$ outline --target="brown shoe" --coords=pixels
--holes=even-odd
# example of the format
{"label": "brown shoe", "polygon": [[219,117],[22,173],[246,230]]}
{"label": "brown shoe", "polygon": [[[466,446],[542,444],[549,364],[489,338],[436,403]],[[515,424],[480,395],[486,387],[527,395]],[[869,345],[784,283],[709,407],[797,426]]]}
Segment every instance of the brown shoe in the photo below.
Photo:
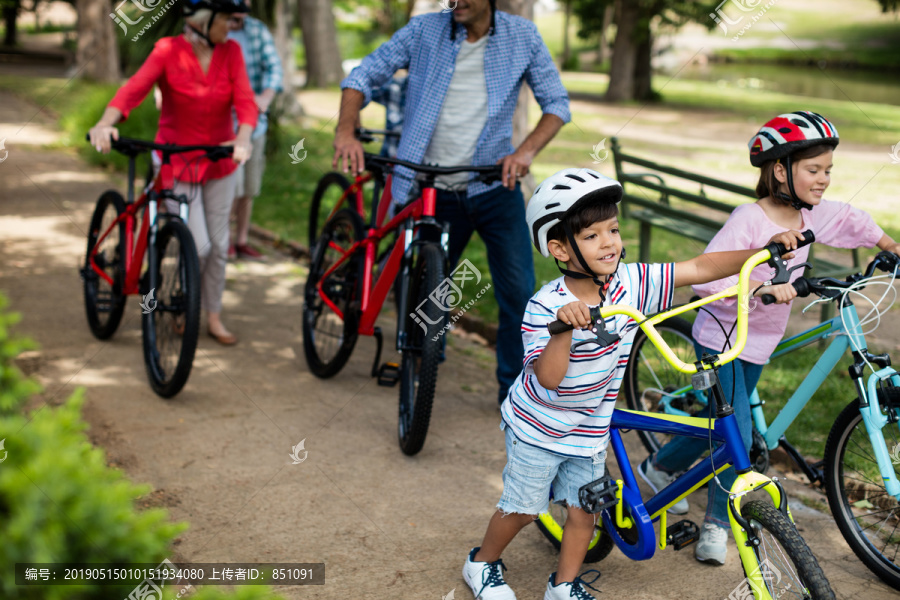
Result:
{"label": "brown shoe", "polygon": [[237,338],[233,334],[219,335],[215,334],[211,331],[208,331],[208,335],[214,339],[220,344],[225,346],[229,346],[233,345],[237,343]]}
{"label": "brown shoe", "polygon": [[263,255],[258,251],[254,248],[249,245],[244,245],[236,244],[235,248],[237,256],[242,259],[249,260],[257,261],[262,259]]}

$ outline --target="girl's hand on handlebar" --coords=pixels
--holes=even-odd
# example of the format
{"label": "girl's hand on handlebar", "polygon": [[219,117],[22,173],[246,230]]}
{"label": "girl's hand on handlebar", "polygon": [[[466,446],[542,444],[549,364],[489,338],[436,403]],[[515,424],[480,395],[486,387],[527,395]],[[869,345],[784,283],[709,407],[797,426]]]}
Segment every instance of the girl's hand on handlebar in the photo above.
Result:
{"label": "girl's hand on handlebar", "polygon": [[99,152],[107,155],[110,151],[112,146],[111,139],[115,140],[119,140],[119,132],[115,126],[101,125],[99,123],[89,130],[89,137],[91,145]]}
{"label": "girl's hand on handlebar", "polygon": [[792,283],[785,283],[787,284],[782,284],[760,287],[754,295],[759,297],[765,294],[769,294],[775,298],[777,304],[786,304],[791,302],[798,294]]}
{"label": "girl's hand on handlebar", "polygon": [[557,313],[557,319],[567,324],[572,325],[577,328],[585,328],[592,325],[590,310],[586,304],[579,299],[563,306]]}

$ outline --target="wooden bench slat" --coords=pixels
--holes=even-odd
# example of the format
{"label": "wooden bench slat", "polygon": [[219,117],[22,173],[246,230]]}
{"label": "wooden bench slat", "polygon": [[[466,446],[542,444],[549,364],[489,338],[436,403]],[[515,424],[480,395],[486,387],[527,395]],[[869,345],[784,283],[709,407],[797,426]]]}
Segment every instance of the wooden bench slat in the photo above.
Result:
{"label": "wooden bench slat", "polygon": [[[627,182],[671,196],[675,197],[726,213],[727,216],[734,210],[735,206],[719,201],[666,186],[657,184],[628,174],[623,174],[621,182]],[[632,193],[628,196],[633,197],[636,195]]]}

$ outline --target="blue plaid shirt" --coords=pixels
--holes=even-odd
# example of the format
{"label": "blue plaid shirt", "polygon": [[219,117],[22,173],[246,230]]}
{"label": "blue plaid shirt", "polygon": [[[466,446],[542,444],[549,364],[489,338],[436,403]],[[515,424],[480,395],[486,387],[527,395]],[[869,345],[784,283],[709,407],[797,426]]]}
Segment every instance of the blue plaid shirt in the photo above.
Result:
{"label": "blue plaid shirt", "polygon": [[[372,100],[372,90],[385,84],[398,69],[410,70],[402,135],[397,158],[420,163],[432,137],[454,71],[457,54],[466,36],[465,28],[452,22],[452,13],[428,13],[414,18],[371,54],[343,80],[341,87],[355,89],[364,94],[366,104]],[[495,31],[485,47],[484,66],[488,99],[488,119],[477,143],[472,165],[494,164],[501,158],[514,152],[512,141],[512,119],[522,82],[527,81],[544,114],[555,114],[565,122],[570,120],[569,99],[558,72],[534,24],[526,19],[498,11],[495,15]],[[397,166],[391,192],[397,201],[408,198],[413,186],[414,171]],[[497,182],[489,186],[477,181],[468,185],[468,195],[481,194],[501,184]],[[455,40],[450,39],[450,26],[457,26]]]}
{"label": "blue plaid shirt", "polygon": [[[283,90],[283,72],[281,62],[275,46],[273,38],[266,25],[261,21],[247,15],[244,19],[243,29],[229,32],[228,37],[238,42],[241,46],[251,88],[256,95],[260,94],[267,89],[273,89],[279,92]],[[265,114],[260,114],[258,124],[252,135],[255,138],[265,133],[267,129],[267,119]]]}

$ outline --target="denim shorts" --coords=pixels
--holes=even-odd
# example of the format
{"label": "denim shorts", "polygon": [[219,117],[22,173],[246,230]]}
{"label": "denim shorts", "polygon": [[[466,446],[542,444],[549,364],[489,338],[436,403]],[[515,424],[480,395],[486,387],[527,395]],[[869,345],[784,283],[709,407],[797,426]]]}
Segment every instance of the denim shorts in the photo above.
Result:
{"label": "denim shorts", "polygon": [[592,458],[577,458],[561,456],[523,442],[517,438],[510,427],[505,427],[507,462],[503,474],[503,493],[497,508],[505,513],[514,513],[536,515],[548,509],[552,484],[554,502],[580,508],[578,493],[581,487],[603,476],[605,472],[606,451],[601,451]]}

